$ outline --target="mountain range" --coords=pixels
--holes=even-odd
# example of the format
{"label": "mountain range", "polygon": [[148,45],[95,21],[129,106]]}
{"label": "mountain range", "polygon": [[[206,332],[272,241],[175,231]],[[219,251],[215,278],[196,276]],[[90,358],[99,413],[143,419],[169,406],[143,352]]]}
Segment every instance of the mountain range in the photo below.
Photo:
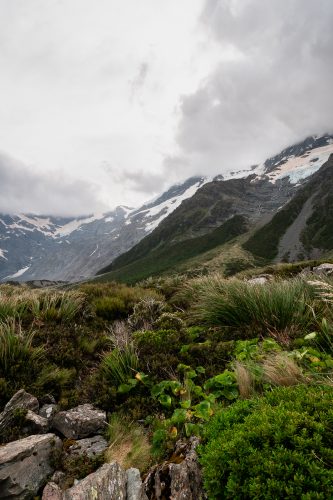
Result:
{"label": "mountain range", "polygon": [[332,160],[328,160],[333,151],[333,136],[327,134],[319,137],[313,136],[284,150],[263,163],[241,171],[233,171],[214,177],[193,177],[180,184],[173,186],[160,196],[137,209],[121,206],[107,213],[64,218],[31,214],[0,214],[0,281],[14,280],[21,281],[44,279],[74,281],[91,277],[97,273],[107,279],[113,278],[132,281],[165,271],[199,268],[203,270],[207,263],[219,266],[226,255],[230,271],[233,265],[246,266],[258,262],[318,257],[333,248],[332,233]]}

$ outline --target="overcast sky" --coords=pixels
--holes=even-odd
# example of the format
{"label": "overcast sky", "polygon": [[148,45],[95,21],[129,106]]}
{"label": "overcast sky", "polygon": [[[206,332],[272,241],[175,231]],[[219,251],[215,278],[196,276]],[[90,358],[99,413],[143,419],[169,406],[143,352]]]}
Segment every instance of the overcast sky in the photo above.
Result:
{"label": "overcast sky", "polygon": [[195,174],[217,174],[258,163],[288,145],[309,135],[333,131],[333,0],[0,0],[0,211],[75,214],[105,211],[119,204],[137,206],[173,183]]}

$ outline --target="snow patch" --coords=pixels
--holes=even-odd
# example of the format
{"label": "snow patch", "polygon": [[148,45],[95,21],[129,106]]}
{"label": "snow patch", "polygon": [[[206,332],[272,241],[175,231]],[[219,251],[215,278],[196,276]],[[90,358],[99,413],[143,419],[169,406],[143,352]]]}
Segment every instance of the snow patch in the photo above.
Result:
{"label": "snow patch", "polygon": [[14,274],[8,276],[7,275],[5,279],[10,278],[16,278],[22,276],[30,267],[31,266],[27,266],[19,270]]}
{"label": "snow patch", "polygon": [[[210,178],[205,178],[204,181],[201,180],[189,187],[182,195],[173,197],[158,205],[147,210],[147,209],[135,214],[136,217],[139,213],[144,214],[144,219],[150,219],[155,218],[154,220],[148,221],[145,225],[145,231],[150,232],[154,230],[161,222],[165,218],[173,212],[184,200],[193,196],[199,188],[203,186],[206,183],[210,181]],[[156,218],[155,217],[159,215],[160,216]]]}
{"label": "snow patch", "polygon": [[9,253],[8,252],[7,250],[4,250],[0,248],[0,258],[2,258],[8,261],[8,259],[5,255],[5,253]]}
{"label": "snow patch", "polygon": [[325,146],[311,150],[306,156],[289,157],[287,161],[268,174],[270,181],[274,184],[278,179],[282,179],[288,177],[291,184],[297,184],[300,180],[304,179],[318,171],[321,167],[328,159],[333,152],[333,143]]}
{"label": "snow patch", "polygon": [[95,214],[87,218],[83,218],[75,219],[60,227],[55,230],[53,234],[54,237],[61,237],[68,236],[73,232],[80,229],[82,225],[88,224],[97,220],[103,219],[104,215],[99,213],[100,214]]}

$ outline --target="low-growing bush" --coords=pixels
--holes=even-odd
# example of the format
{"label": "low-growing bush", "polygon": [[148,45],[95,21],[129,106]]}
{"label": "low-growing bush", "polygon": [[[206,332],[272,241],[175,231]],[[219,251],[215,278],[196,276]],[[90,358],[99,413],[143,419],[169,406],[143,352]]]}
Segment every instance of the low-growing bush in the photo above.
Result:
{"label": "low-growing bush", "polygon": [[332,429],[333,417],[332,403],[333,387],[310,387],[301,385],[293,388],[278,388],[261,398],[247,401],[241,401],[219,411],[206,426],[204,443],[200,448],[200,461],[203,467],[204,483],[209,499],[240,499],[249,498],[262,499],[283,498],[288,499],[301,498],[308,499],[312,498],[323,499],[330,498],[333,490],[333,433]]}
{"label": "low-growing bush", "polygon": [[123,299],[119,297],[101,297],[96,299],[94,303],[95,307],[96,314],[102,318],[109,321],[122,319],[127,316],[128,312],[126,305]]}
{"label": "low-growing bush", "polygon": [[129,323],[134,330],[138,330],[143,329],[147,330],[152,329],[157,321],[165,310],[166,305],[164,301],[153,299],[155,298],[146,298],[137,303],[134,307],[133,312],[128,319]]}

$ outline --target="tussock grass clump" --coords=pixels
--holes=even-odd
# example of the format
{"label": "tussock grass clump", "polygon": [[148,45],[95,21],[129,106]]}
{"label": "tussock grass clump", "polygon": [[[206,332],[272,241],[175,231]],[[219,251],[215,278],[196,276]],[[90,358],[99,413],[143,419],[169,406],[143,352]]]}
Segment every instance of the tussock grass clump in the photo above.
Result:
{"label": "tussock grass clump", "polygon": [[243,363],[237,361],[234,365],[234,371],[239,392],[241,398],[246,399],[250,398],[255,392],[255,380],[253,375],[250,369]]}
{"label": "tussock grass clump", "polygon": [[281,352],[272,352],[267,354],[256,360],[249,360],[242,362],[236,361],[233,366],[239,392],[242,399],[247,399],[256,394],[262,394],[267,385],[274,387],[288,387],[311,382],[310,378],[305,376],[301,367],[294,358],[285,351]]}
{"label": "tussock grass clump", "polygon": [[22,329],[20,323],[15,322],[15,320],[0,323],[0,373],[5,378],[9,378],[15,375],[16,370],[20,368],[28,371],[37,367],[44,355],[44,349],[41,347],[33,347],[32,343],[34,336],[34,332],[25,333]]}
{"label": "tussock grass clump", "polygon": [[110,444],[106,454],[106,459],[108,462],[117,461],[120,465],[126,469],[132,467],[138,468],[142,472],[146,471],[150,464],[151,460],[151,447],[147,436],[143,428],[139,425],[131,421],[123,415],[119,414],[113,414],[110,419],[107,434]]}
{"label": "tussock grass clump", "polygon": [[[288,342],[288,337],[295,335],[299,330],[307,328],[312,320],[310,305],[313,301],[313,293],[310,287],[305,281],[298,279],[287,281],[276,281],[264,284],[253,284],[235,279],[231,280],[226,280],[217,275],[211,277],[202,278],[187,285],[188,293],[192,294],[194,319],[212,326],[218,326],[248,329],[255,335],[269,333],[278,340]],[[278,337],[281,332],[281,339]]]}
{"label": "tussock grass clump", "polygon": [[292,386],[305,383],[307,380],[303,373],[301,368],[287,353],[283,352],[281,353],[274,353],[264,359],[262,364],[263,372],[263,381],[276,386]]}
{"label": "tussock grass clump", "polygon": [[95,283],[85,284],[80,287],[80,290],[85,293],[92,302],[94,308],[97,316],[109,321],[124,319],[133,312],[135,305],[142,300],[163,300],[163,296],[157,291],[149,289],[145,289],[135,286],[131,287],[120,283],[110,282],[112,283],[94,284]]}
{"label": "tussock grass clump", "polygon": [[133,345],[130,344],[122,349],[115,348],[112,352],[105,355],[102,360],[101,367],[102,372],[106,379],[112,384],[119,385],[127,383],[129,378],[133,378],[138,370],[139,362],[138,356],[136,350]]}
{"label": "tussock grass clump", "polygon": [[21,286],[13,287],[6,285],[0,287],[0,320],[4,321],[10,318],[15,318],[24,320],[29,319],[44,321],[53,321],[67,323],[73,320],[79,313],[83,311],[86,299],[84,294],[74,290],[70,291],[41,290],[31,289],[25,286]]}

